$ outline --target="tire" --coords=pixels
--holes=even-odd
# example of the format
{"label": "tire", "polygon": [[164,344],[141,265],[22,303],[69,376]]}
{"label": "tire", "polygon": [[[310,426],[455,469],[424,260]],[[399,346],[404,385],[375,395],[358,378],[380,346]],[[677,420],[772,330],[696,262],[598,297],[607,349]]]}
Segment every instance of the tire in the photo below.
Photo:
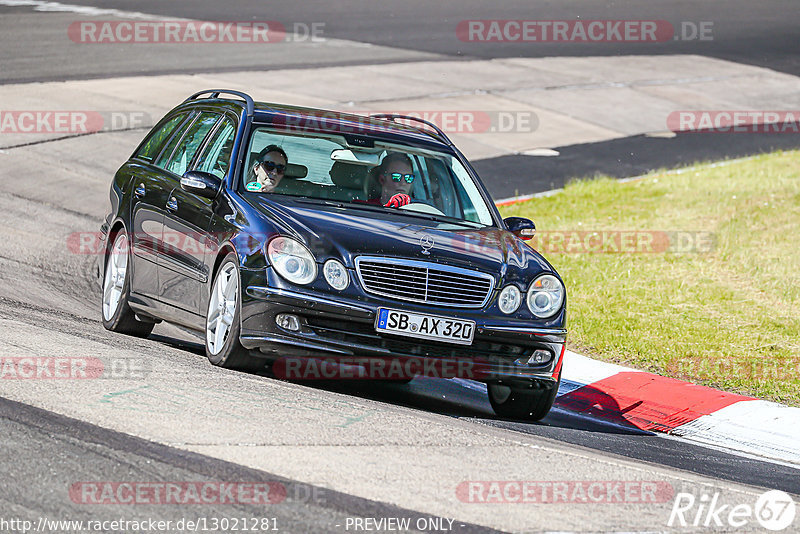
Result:
{"label": "tire", "polygon": [[533,382],[527,387],[513,387],[501,384],[487,384],[489,400],[495,413],[501,417],[519,420],[538,421],[544,418],[549,412],[555,400],[560,382],[560,376],[556,384],[543,386]]}
{"label": "tire", "polygon": [[147,337],[153,330],[155,323],[139,321],[128,303],[130,292],[130,280],[129,259],[130,249],[127,233],[123,230],[109,236],[111,245],[108,250],[103,281],[103,291],[101,301],[101,314],[103,325],[106,329],[114,332],[141,337]]}
{"label": "tire", "polygon": [[248,370],[255,370],[265,367],[267,360],[251,356],[248,350],[241,345],[239,338],[241,330],[241,303],[240,278],[238,268],[238,260],[235,254],[230,253],[223,260],[214,278],[206,315],[205,344],[206,356],[213,365],[231,369]]}

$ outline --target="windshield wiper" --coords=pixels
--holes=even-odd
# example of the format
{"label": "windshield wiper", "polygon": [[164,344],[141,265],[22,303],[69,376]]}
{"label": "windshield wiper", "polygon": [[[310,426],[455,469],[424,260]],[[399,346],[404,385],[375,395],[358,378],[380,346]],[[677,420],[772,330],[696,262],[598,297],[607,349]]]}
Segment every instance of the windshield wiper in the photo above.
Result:
{"label": "windshield wiper", "polygon": [[324,205],[348,209],[351,208],[363,209],[373,211],[386,212],[385,208],[381,206],[349,201],[334,200],[326,199],[319,199],[311,197],[294,197],[297,202],[318,205]]}
{"label": "windshield wiper", "polygon": [[454,224],[470,228],[484,228],[486,225],[479,223],[446,216],[441,216],[409,210],[399,210],[382,206],[353,201],[334,200],[309,197],[294,197],[297,202],[318,205],[324,205],[348,209],[356,209],[382,213],[388,213],[398,215],[405,215],[437,222],[448,224]]}
{"label": "windshield wiper", "polygon": [[286,195],[292,197],[296,202],[303,203],[319,205],[327,205],[337,207],[345,207],[344,202],[340,201],[336,201],[327,199],[319,199],[311,197],[303,197],[291,195]]}
{"label": "windshield wiper", "polygon": [[[486,226],[482,224],[446,216],[444,217],[426,213],[418,212],[411,210],[403,210],[395,213],[421,218],[428,220],[449,224],[455,224],[472,228],[481,228]],[[383,211],[386,211],[385,207]]]}

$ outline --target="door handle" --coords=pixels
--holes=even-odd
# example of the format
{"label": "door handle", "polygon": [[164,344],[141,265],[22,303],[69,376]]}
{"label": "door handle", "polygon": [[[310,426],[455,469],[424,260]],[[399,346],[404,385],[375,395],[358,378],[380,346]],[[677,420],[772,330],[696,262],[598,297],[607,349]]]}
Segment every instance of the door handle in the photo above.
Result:
{"label": "door handle", "polygon": [[166,204],[167,209],[171,210],[172,211],[176,211],[178,208],[178,204],[177,200],[174,196],[170,198]]}
{"label": "door handle", "polygon": [[134,194],[137,198],[141,198],[146,195],[146,190],[144,185],[145,184],[141,183],[135,188],[134,193]]}

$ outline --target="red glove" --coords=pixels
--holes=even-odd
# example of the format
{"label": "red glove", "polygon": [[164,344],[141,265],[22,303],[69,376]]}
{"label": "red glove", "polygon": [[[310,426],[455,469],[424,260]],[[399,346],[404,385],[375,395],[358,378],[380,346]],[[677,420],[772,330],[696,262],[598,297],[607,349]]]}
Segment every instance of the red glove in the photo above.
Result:
{"label": "red glove", "polygon": [[409,195],[401,193],[396,193],[398,194],[393,195],[385,205],[385,207],[391,207],[398,208],[407,204],[411,203],[411,199]]}

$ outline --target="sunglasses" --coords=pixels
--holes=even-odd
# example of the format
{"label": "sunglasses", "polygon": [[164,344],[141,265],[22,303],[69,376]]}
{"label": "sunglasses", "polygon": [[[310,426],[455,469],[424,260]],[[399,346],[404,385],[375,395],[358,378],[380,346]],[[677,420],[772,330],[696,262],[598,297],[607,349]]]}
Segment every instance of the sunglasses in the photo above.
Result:
{"label": "sunglasses", "polygon": [[284,173],[286,169],[286,165],[282,164],[277,164],[271,161],[265,161],[260,164],[269,172],[274,171],[278,173]]}
{"label": "sunglasses", "polygon": [[405,182],[411,184],[415,179],[415,174],[404,174],[395,172],[390,174],[391,179],[396,182],[400,182],[403,178]]}

